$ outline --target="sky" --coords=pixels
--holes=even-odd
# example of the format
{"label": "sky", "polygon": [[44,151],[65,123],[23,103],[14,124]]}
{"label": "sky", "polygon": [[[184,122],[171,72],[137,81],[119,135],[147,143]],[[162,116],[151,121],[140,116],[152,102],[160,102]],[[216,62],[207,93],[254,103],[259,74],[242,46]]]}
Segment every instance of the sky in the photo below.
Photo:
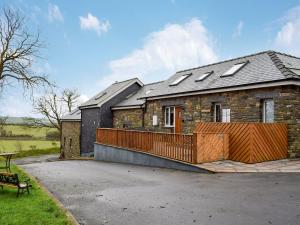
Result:
{"label": "sky", "polygon": [[[44,59],[33,66],[35,71],[47,74],[61,89],[66,88],[77,89],[81,95],[81,102],[86,100],[114,82],[136,77],[145,83],[153,82],[167,79],[177,71],[271,49],[291,54],[300,57],[300,0],[263,0],[245,0],[241,1],[233,0],[154,0],[148,1],[132,0],[122,1],[112,0],[108,1],[100,0],[0,0],[0,7],[8,6],[19,10],[27,17],[27,27],[34,32],[38,30],[47,47],[42,52]],[[19,116],[39,116],[33,111],[30,99],[24,95],[19,85],[4,90],[0,97],[0,115]]]}

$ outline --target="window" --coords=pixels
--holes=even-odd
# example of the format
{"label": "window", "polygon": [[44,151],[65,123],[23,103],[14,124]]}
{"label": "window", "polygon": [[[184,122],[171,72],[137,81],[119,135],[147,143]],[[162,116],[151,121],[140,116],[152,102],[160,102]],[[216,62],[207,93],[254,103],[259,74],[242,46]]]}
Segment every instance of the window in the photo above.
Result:
{"label": "window", "polygon": [[150,89],[145,92],[146,95],[150,94],[153,90],[154,89]]}
{"label": "window", "polygon": [[69,147],[72,148],[72,138],[70,138],[70,140]]}
{"label": "window", "polygon": [[233,75],[248,63],[249,62],[241,62],[243,63],[239,63],[234,65],[222,75],[220,76],[223,77],[229,76]]}
{"label": "window", "polygon": [[66,137],[64,137],[63,141],[64,139],[63,143],[63,147],[65,147],[66,143]]}
{"label": "window", "polygon": [[168,127],[174,127],[175,113],[175,107],[165,107],[165,126]]}
{"label": "window", "polygon": [[102,92],[93,99],[97,100],[101,98],[107,94],[107,92]]}
{"label": "window", "polygon": [[170,86],[174,86],[178,84],[191,75],[192,74],[184,74],[186,75],[182,75],[170,84]]}
{"label": "window", "polygon": [[213,71],[209,71],[211,72],[207,72],[199,76],[196,80],[197,81],[202,81],[203,80],[213,73]]}
{"label": "window", "polygon": [[230,109],[222,109],[222,122],[230,122]]}
{"label": "window", "polygon": [[264,123],[270,123],[274,122],[274,103],[273,99],[266,99],[264,100],[263,101],[263,110],[262,117],[264,118],[262,118]]}
{"label": "window", "polygon": [[214,122],[222,122],[222,117],[221,104],[219,103],[215,103],[214,106]]}

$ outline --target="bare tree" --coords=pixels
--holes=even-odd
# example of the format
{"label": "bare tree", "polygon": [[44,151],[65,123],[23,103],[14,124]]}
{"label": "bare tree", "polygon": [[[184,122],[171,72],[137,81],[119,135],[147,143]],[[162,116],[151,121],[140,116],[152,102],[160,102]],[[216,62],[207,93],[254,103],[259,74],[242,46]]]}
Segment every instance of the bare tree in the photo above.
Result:
{"label": "bare tree", "polygon": [[62,96],[62,100],[67,104],[68,111],[70,112],[72,111],[72,107],[77,103],[80,96],[77,91],[78,90],[65,89],[63,92]]}
{"label": "bare tree", "polygon": [[64,114],[68,112],[72,112],[70,111],[76,106],[79,94],[74,90],[75,91],[70,91],[66,89],[62,92],[61,96],[57,94],[53,91],[43,96],[38,99],[37,100],[34,107],[35,107],[36,111],[44,116],[49,122],[50,123],[45,123],[45,120],[35,120],[35,124],[42,126],[51,126],[57,128],[61,133],[61,119]]}
{"label": "bare tree", "polygon": [[3,129],[4,125],[6,125],[8,118],[8,116],[1,116],[0,119],[0,130]]}
{"label": "bare tree", "polygon": [[48,79],[45,75],[38,74],[33,71],[32,67],[36,59],[41,59],[40,52],[41,48],[43,47],[38,33],[34,35],[29,32],[25,25],[25,18],[17,11],[10,8],[3,8],[0,17],[0,92],[5,85],[10,85],[15,82],[21,83],[25,91],[26,90],[31,90],[42,85],[51,85]]}

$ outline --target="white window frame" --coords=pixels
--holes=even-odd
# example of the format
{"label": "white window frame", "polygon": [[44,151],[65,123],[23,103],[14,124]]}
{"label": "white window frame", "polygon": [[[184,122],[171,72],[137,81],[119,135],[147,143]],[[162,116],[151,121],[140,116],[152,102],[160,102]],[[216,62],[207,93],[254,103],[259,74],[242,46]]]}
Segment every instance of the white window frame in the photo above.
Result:
{"label": "white window frame", "polygon": [[216,107],[217,105],[220,106],[221,120],[222,122],[222,107],[221,103],[214,103],[214,112],[213,117],[214,115],[213,121],[216,122],[217,122],[216,119],[216,114],[217,116],[216,112],[217,114],[216,110]]}
{"label": "white window frame", "polygon": [[184,74],[179,77],[168,86],[176,86],[177,85],[187,78],[193,74]]}
{"label": "white window frame", "polygon": [[197,82],[198,81],[202,81],[212,74],[214,72],[212,71],[208,72],[207,72],[199,76],[195,81]]}
{"label": "white window frame", "polygon": [[[274,99],[264,99],[263,102],[263,110],[262,115],[263,123],[274,123],[274,115],[275,117],[274,112],[275,114],[274,109]],[[266,117],[267,116],[266,111],[266,103],[272,101],[273,103],[273,121],[269,122],[267,122]]]}
{"label": "white window frame", "polygon": [[248,62],[247,60],[246,62],[244,62],[238,63],[234,65],[230,68],[222,75],[220,76],[223,77],[229,76],[233,75],[243,68]]}
{"label": "white window frame", "polygon": [[228,108],[224,108],[226,109],[222,109],[222,122],[224,122],[229,123],[230,121],[230,109]]}
{"label": "white window frame", "polygon": [[[165,127],[175,127],[175,107],[173,106],[167,106],[169,107],[165,107]],[[172,126],[170,122],[172,121],[170,120],[171,118],[171,110],[173,110],[173,124]],[[168,116],[167,113],[167,109],[168,111]],[[168,124],[167,121],[167,117],[168,119]]]}

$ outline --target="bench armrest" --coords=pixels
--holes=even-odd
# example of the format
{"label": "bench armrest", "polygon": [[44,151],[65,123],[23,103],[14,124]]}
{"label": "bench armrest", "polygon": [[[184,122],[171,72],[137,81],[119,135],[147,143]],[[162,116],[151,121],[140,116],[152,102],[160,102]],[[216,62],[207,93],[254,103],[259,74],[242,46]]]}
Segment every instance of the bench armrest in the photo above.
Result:
{"label": "bench armrest", "polygon": [[32,186],[28,183],[30,182],[30,178],[26,178],[23,182],[25,182],[28,187],[29,185]]}

